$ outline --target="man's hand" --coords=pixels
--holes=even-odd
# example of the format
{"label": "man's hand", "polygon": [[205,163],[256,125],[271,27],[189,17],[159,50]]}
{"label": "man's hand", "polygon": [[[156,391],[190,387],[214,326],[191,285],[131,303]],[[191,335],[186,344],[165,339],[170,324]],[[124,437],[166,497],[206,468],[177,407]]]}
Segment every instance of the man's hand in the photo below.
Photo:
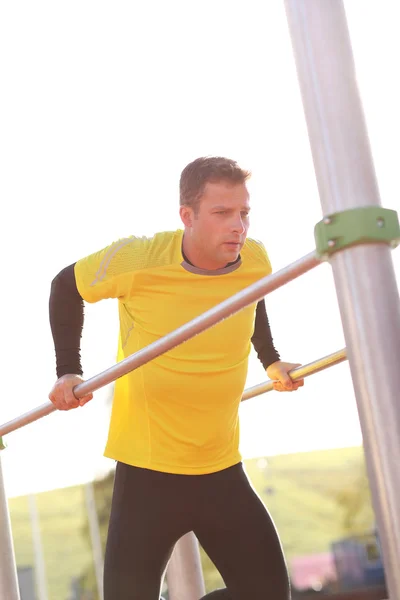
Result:
{"label": "man's hand", "polygon": [[84,381],[81,376],[73,374],[66,374],[59,378],[53,387],[49,395],[49,398],[55,407],[59,410],[68,410],[82,406],[93,398],[93,394],[89,394],[83,397],[78,400],[74,395],[73,390],[76,386]]}
{"label": "man's hand", "polygon": [[278,361],[269,366],[266,371],[267,375],[273,382],[273,388],[277,391],[294,391],[303,386],[304,384],[304,379],[293,381],[288,374],[291,370],[301,366],[301,364],[296,364]]}

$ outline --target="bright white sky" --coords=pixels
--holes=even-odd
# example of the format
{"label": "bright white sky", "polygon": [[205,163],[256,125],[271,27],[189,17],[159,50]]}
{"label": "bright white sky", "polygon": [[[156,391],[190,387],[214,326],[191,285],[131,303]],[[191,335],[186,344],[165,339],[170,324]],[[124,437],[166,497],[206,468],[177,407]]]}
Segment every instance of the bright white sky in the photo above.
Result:
{"label": "bright white sky", "polygon": [[[55,377],[53,348],[48,319],[48,299],[51,279],[64,266],[120,237],[131,234],[143,235],[180,226],[178,211],[178,181],[182,167],[200,155],[221,154],[234,158],[253,171],[251,235],[265,242],[275,270],[314,250],[313,226],[322,216],[282,1],[236,0],[117,2],[71,0],[67,2],[3,2],[0,21],[1,137],[0,183],[3,215],[0,222],[2,263],[1,326],[3,345],[1,423],[45,402]],[[362,440],[348,367],[346,363],[307,380],[305,388],[295,394],[267,394],[242,406],[242,451],[245,457],[357,444]],[[399,8],[394,1],[347,0],[346,4],[362,96],[384,205],[400,211],[398,166],[400,130],[398,72],[400,51]],[[95,476],[112,464],[102,457],[108,425],[107,389],[84,409],[52,415],[9,436],[2,456],[8,496],[74,484]],[[274,338],[284,360],[308,362],[345,347],[329,265],[324,265],[299,280],[272,294],[267,301]],[[87,307],[83,351],[85,374],[90,377],[115,362],[117,330],[116,304],[110,301]],[[266,379],[262,368],[253,355],[247,385],[253,385]],[[399,254],[393,256],[399,273]]]}

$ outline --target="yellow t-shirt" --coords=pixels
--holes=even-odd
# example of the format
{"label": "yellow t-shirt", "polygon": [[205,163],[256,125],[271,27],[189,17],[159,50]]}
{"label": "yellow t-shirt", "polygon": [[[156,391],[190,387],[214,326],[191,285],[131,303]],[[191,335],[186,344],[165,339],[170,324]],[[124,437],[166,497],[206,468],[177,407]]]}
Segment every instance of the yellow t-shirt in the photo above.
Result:
{"label": "yellow t-shirt", "polygon": [[[135,466],[171,473],[186,474],[201,474],[219,471],[240,462],[238,409],[246,380],[251,341],[254,328],[256,304],[252,304],[238,313],[121,378],[116,381],[111,419],[105,456]],[[270,262],[262,244],[248,238],[242,250],[240,261],[218,271],[207,271],[194,267],[185,261],[182,254],[183,231],[157,233],[151,238],[128,237],[75,263],[75,275],[78,289],[84,301],[93,302],[108,298],[118,298],[120,323],[118,360],[122,360],[184,324],[271,272]]]}

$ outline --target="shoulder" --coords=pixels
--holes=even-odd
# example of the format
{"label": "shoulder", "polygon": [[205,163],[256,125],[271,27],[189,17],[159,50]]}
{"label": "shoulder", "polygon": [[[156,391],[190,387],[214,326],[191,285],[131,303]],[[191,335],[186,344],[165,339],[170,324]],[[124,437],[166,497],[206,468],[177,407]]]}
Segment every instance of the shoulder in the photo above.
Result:
{"label": "shoulder", "polygon": [[154,252],[161,251],[172,244],[177,236],[178,232],[176,231],[168,231],[164,232],[158,232],[151,236],[138,236],[132,235],[112,243],[109,247],[109,253],[116,253],[124,249],[128,252],[142,251],[147,252],[152,251]]}
{"label": "shoulder", "polygon": [[247,238],[245,243],[242,249],[241,253],[243,260],[246,264],[252,268],[257,268],[261,267],[262,271],[266,274],[270,274],[272,272],[272,268],[270,260],[267,252],[262,242],[251,238]]}
{"label": "shoulder", "polygon": [[267,262],[269,263],[269,258],[266,250],[264,245],[261,241],[251,238],[247,238],[243,248],[242,253],[256,261]]}
{"label": "shoulder", "polygon": [[178,243],[180,239],[182,234],[181,230],[177,230],[173,231],[167,231],[159,232],[155,234],[150,238],[146,238],[148,241],[148,248],[155,252],[162,252]]}
{"label": "shoulder", "polygon": [[77,261],[77,269],[93,269],[103,274],[114,275],[150,267],[160,263],[168,262],[168,256],[173,255],[169,250],[176,245],[177,232],[163,232],[157,233],[152,236],[143,236],[139,237],[134,235],[116,240],[99,251]]}

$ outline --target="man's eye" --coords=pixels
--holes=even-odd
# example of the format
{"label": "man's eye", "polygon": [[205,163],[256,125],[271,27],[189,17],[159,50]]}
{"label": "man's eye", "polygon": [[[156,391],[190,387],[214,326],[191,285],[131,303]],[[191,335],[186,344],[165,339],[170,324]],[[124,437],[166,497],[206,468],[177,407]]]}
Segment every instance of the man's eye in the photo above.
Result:
{"label": "man's eye", "polygon": [[216,214],[226,214],[226,211],[217,211]]}

